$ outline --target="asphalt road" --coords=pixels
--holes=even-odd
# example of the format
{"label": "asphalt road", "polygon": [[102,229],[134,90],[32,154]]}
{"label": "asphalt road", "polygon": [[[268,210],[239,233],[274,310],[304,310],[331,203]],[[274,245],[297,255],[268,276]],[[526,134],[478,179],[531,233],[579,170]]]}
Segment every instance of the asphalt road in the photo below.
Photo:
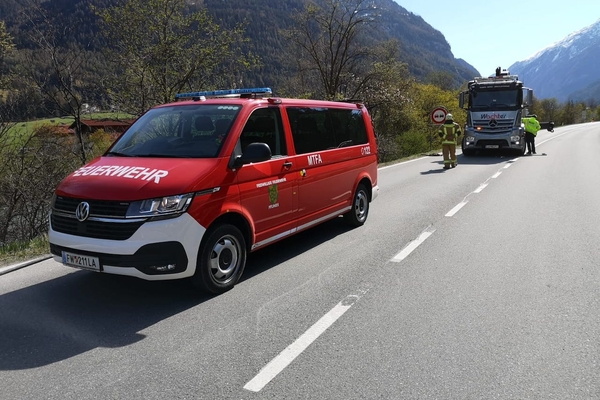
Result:
{"label": "asphalt road", "polygon": [[350,230],[338,219],[260,251],[250,256],[244,278],[232,291],[217,297],[200,296],[182,282],[150,282],[71,269],[47,260],[0,276],[0,399],[568,399],[600,399],[600,212],[600,155],[600,123],[589,123],[539,132],[536,156],[518,158],[500,153],[459,159],[459,167],[443,172],[441,157],[428,157],[380,169],[381,196],[373,203],[366,226]]}

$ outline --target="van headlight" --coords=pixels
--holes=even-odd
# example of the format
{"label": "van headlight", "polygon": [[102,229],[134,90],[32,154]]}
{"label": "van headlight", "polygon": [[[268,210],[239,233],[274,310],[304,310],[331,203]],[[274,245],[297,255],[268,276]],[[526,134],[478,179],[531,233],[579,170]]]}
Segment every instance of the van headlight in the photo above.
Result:
{"label": "van headlight", "polygon": [[146,218],[150,217],[154,218],[173,217],[180,215],[185,212],[191,203],[194,196],[193,192],[188,194],[169,196],[132,202],[129,206],[127,213],[127,218],[138,218],[142,217]]}

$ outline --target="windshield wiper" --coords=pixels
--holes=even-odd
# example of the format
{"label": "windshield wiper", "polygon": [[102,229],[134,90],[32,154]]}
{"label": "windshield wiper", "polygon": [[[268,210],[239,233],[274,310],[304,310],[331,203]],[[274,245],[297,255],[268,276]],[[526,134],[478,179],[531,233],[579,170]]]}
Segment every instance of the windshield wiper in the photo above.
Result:
{"label": "windshield wiper", "polygon": [[139,154],[135,155],[136,157],[157,158],[194,158],[193,156],[187,155],[164,154],[162,154],[154,153],[151,153],[147,154]]}
{"label": "windshield wiper", "polygon": [[136,157],[136,155],[129,154],[118,152],[111,151],[107,153],[106,154],[106,155],[122,157]]}

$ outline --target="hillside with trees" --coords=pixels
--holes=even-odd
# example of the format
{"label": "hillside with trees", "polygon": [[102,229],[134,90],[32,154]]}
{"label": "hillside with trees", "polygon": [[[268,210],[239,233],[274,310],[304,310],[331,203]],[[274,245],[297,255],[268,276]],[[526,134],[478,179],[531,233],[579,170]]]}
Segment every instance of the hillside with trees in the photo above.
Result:
{"label": "hillside with trees", "polygon": [[[191,12],[205,7],[208,12],[224,30],[232,29],[239,24],[243,24],[248,42],[242,50],[250,51],[261,59],[261,67],[247,72],[243,78],[243,86],[262,86],[267,85],[277,88],[285,81],[289,74],[286,56],[288,44],[281,32],[291,27],[294,22],[293,14],[303,9],[308,0],[265,1],[261,0],[205,0],[196,2],[186,1]],[[369,23],[362,40],[371,46],[394,38],[399,45],[399,58],[407,64],[410,72],[417,80],[425,81],[431,73],[444,72],[451,76],[455,88],[477,73],[473,67],[454,59],[450,47],[441,33],[430,26],[419,16],[414,15],[391,0],[371,0],[364,3],[368,13]],[[95,52],[112,47],[102,33],[102,27],[97,12],[119,4],[120,0],[49,0],[39,2],[39,7],[49,19],[59,24],[72,26],[72,40],[87,51]],[[31,20],[31,13],[22,13],[24,5],[33,2],[24,0],[9,0],[3,3],[3,16],[19,50],[34,47],[27,33],[40,20]],[[326,4],[328,0],[316,0],[317,4]],[[72,45],[73,42],[57,43],[62,46]]]}

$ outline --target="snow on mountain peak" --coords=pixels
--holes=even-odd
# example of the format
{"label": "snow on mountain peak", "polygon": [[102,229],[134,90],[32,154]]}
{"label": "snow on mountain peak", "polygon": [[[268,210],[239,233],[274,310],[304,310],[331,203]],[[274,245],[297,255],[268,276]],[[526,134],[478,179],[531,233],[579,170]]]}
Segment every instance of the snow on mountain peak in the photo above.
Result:
{"label": "snow on mountain peak", "polygon": [[[577,56],[579,54],[592,44],[594,38],[600,38],[600,18],[595,23],[570,34],[565,38],[535,53],[535,54],[523,61],[525,63],[537,58],[547,53],[558,50],[558,51],[554,58],[558,57],[562,49],[568,50],[570,58]],[[573,43],[577,43],[577,48]],[[591,39],[586,41],[586,38]]]}

